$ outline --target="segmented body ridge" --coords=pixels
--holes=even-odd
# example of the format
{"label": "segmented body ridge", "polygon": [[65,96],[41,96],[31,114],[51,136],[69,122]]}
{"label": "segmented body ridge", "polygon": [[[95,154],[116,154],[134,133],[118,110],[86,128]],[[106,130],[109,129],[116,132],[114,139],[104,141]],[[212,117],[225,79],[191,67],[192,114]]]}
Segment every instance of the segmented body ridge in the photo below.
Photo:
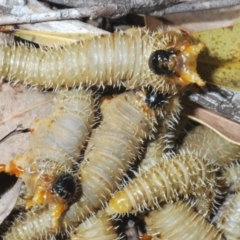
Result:
{"label": "segmented body ridge", "polygon": [[30,147],[28,151],[22,155],[16,157],[8,164],[4,167],[4,171],[14,174],[23,179],[32,197],[27,200],[26,208],[38,204],[48,204],[53,212],[53,219],[57,220],[60,216],[62,212],[67,206],[67,202],[71,201],[79,190],[78,185],[78,177],[73,171],[73,166],[79,159],[81,150],[84,148],[94,121],[94,113],[95,103],[92,95],[92,91],[77,90],[67,91],[59,92],[55,102],[56,103],[52,113],[46,117],[35,121],[31,128],[32,135],[30,139]]}
{"label": "segmented body ridge", "polygon": [[239,192],[240,190],[240,180],[239,182],[240,178],[240,167],[238,162],[236,165],[228,167],[224,173],[223,172],[223,176],[224,182],[226,187],[230,187],[229,188],[230,191]]}
{"label": "segmented body ridge", "polygon": [[[143,30],[136,30],[130,34],[119,32],[103,35],[95,36],[88,40],[62,47],[48,48],[38,48],[31,46],[15,45],[11,46],[7,45],[0,45],[0,77],[11,81],[24,83],[45,88],[72,87],[76,86],[109,85],[118,86],[123,85],[130,89],[135,89],[139,87],[151,85],[159,91],[171,92],[175,92],[178,85],[186,85],[189,81],[197,82],[201,85],[205,83],[200,79],[196,72],[196,58],[203,45],[193,45],[193,51],[188,46],[193,44],[191,37],[185,33],[180,31],[159,32],[151,34]],[[166,68],[165,64],[160,75],[153,72],[149,64],[150,59],[153,52],[159,49],[164,52],[176,48],[174,58],[174,63],[169,63],[169,68],[174,68],[173,74],[165,73]],[[176,71],[182,73],[183,78],[179,77],[179,74],[175,74]],[[188,74],[193,76],[190,81]],[[156,64],[152,67],[155,68]]]}
{"label": "segmented body ridge", "polygon": [[[20,216],[16,219],[11,227],[3,237],[3,240],[16,240],[37,239],[46,239],[49,234],[55,235],[56,234],[61,230],[59,229],[49,227],[52,226],[52,217],[50,212],[43,207],[33,207],[32,209],[27,212],[24,216]],[[45,230],[48,229],[48,231]]]}
{"label": "segmented body ridge", "polygon": [[217,227],[221,230],[222,230],[225,236],[228,240],[232,240],[239,239],[240,237],[240,217],[239,213],[240,209],[240,194],[239,192],[232,198],[231,198],[227,204],[227,207],[220,217],[220,218],[217,223]]}
{"label": "segmented body ridge", "polygon": [[148,235],[152,236],[152,240],[168,239],[169,240],[186,240],[184,239],[193,240],[197,240],[195,239],[204,240],[208,239],[217,240],[224,239],[216,228],[206,220],[200,215],[193,210],[193,208],[186,203],[182,202],[176,202],[178,203],[165,204],[161,209],[150,212],[149,215],[144,218],[146,223],[147,233]]}
{"label": "segmented body ridge", "polygon": [[152,109],[144,102],[145,96],[142,91],[130,91],[117,96],[112,99],[105,99],[101,107],[103,119],[99,127],[94,130],[89,141],[85,154],[83,163],[79,170],[79,174],[81,178],[82,191],[84,196],[77,202],[72,205],[66,215],[73,221],[77,221],[88,216],[91,212],[95,212],[100,208],[104,206],[110,197],[112,192],[116,190],[117,186],[121,181],[124,175],[140,152],[144,141],[149,138],[153,137],[154,130],[157,123],[157,111]]}
{"label": "segmented body ridge", "polygon": [[112,220],[109,217],[104,211],[100,210],[96,215],[91,217],[84,222],[82,223],[71,233],[70,238],[72,240],[76,240],[80,239],[84,240],[84,239],[88,240],[89,239],[110,240],[119,240],[120,238],[117,233]]}
{"label": "segmented body ridge", "polygon": [[207,161],[189,154],[181,154],[155,165],[135,178],[121,190],[114,195],[110,201],[106,211],[110,214],[119,213],[126,213],[132,211],[140,211],[146,208],[148,209],[157,206],[158,207],[160,202],[167,202],[173,199],[177,199],[181,197],[186,197],[190,194],[196,195],[202,198],[207,198],[208,196],[207,191],[213,191],[215,184],[215,177],[216,169]]}
{"label": "segmented body ridge", "polygon": [[204,126],[198,126],[188,133],[188,134],[184,139],[181,149],[188,150],[195,153],[195,155],[209,159],[215,161],[215,164],[221,167],[224,167],[230,165],[234,161],[240,157],[240,147],[228,141],[209,128]]}

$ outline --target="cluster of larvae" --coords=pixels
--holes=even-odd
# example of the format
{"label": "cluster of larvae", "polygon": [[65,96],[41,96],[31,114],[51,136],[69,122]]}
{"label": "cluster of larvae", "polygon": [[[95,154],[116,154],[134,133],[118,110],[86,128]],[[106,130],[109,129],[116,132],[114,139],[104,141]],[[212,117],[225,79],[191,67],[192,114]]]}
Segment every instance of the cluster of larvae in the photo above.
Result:
{"label": "cluster of larvae", "polygon": [[[179,117],[180,107],[177,95],[171,96],[147,89],[130,91],[100,101],[101,118],[87,114],[95,112],[96,101],[91,90],[75,90],[79,97],[76,103],[74,92],[70,95],[70,91],[62,91],[57,94],[56,103],[52,113],[48,116],[34,123],[35,129],[32,133],[33,139],[39,139],[36,142],[32,141],[27,155],[31,154],[33,160],[32,165],[36,170],[32,176],[25,166],[22,174],[27,175],[23,179],[27,190],[31,190],[32,182],[47,175],[49,180],[48,185],[42,179],[40,186],[45,189],[46,196],[55,200],[54,205],[65,207],[59,218],[59,208],[52,207],[52,201],[45,205],[36,205],[15,220],[13,224],[4,235],[3,239],[47,239],[64,234],[65,239],[120,239],[125,237],[117,231],[117,223],[114,219],[130,213],[143,216],[146,224],[146,232],[141,239],[187,239],[218,239],[223,239],[232,221],[222,221],[229,213],[224,214],[215,225],[211,223],[211,214],[217,215],[216,210],[217,197],[223,197],[223,192],[231,186],[231,191],[237,188],[237,173],[231,168],[226,171],[240,155],[240,148],[227,142],[212,131],[202,126],[197,127],[185,137],[182,144],[175,151],[167,145],[175,140],[166,137],[166,132],[170,131]],[[83,149],[84,155],[71,159],[77,164],[62,161],[57,163],[54,157],[60,149],[70,150],[75,143]],[[64,135],[68,121],[76,120],[78,128],[85,129],[84,141],[79,141],[82,135],[69,139],[67,135],[75,136],[73,132]],[[45,125],[45,134],[38,138],[38,129],[59,112],[59,108],[68,113],[59,116],[59,121],[50,121],[52,125]],[[57,132],[58,136],[57,141],[50,140],[48,133],[61,122],[63,123]],[[80,102],[84,102],[81,120],[71,113]],[[51,172],[48,164],[41,165],[45,153],[51,167]],[[233,201],[233,207],[227,210],[233,212],[238,203]],[[98,125],[93,128],[93,123],[89,124],[91,118]],[[84,113],[88,116],[83,125]],[[65,157],[70,157],[66,153],[60,152]],[[39,147],[37,151],[33,151],[34,147]],[[58,106],[58,100],[63,102]],[[62,144],[59,150],[57,144]],[[90,103],[87,108],[86,102]],[[168,125],[170,130],[165,129]]]}
{"label": "cluster of larvae", "polygon": [[[0,166],[0,170],[21,177],[25,185],[26,197],[26,210],[22,217],[17,217],[3,237],[7,240],[34,239],[56,239],[61,236],[65,239],[120,239],[125,237],[117,229],[117,224],[114,219],[125,214],[143,214],[146,225],[146,231],[140,239],[178,239],[178,235],[185,239],[223,239],[228,225],[211,224],[211,214],[215,211],[218,197],[223,195],[222,188],[228,189],[225,171],[239,156],[239,147],[224,142],[210,130],[204,128],[188,133],[181,145],[175,148],[175,130],[179,120],[180,111],[179,94],[183,87],[191,83],[196,83],[200,86],[205,85],[196,72],[196,57],[205,44],[194,42],[190,35],[180,30],[176,31],[151,33],[141,30],[133,30],[126,33],[117,33],[95,37],[90,40],[59,48],[34,48],[30,46],[1,46],[0,74],[1,78],[16,82],[25,83],[44,88],[56,88],[69,87],[74,89],[58,91],[52,112],[49,116],[35,121],[31,127],[31,136],[29,150],[21,156],[17,156],[8,164]],[[95,91],[90,86],[108,86],[123,86],[127,89],[124,93],[99,99]],[[173,213],[174,220],[163,219],[166,215],[171,219]],[[183,225],[183,217],[188,224]],[[224,149],[224,156],[219,150]]]}

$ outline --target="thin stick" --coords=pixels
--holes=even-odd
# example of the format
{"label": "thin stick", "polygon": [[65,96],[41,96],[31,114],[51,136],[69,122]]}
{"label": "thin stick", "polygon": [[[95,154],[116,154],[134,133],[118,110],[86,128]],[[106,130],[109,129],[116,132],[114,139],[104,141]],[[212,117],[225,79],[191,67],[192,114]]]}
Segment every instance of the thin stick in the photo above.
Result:
{"label": "thin stick", "polygon": [[1,139],[0,138],[0,143],[4,142],[5,140],[16,134],[21,133],[25,133],[30,131],[30,129],[28,128],[22,128],[22,127],[21,123],[20,125],[17,125],[17,127]]}
{"label": "thin stick", "polygon": [[17,113],[6,118],[1,121],[0,120],[0,124],[2,124],[7,121],[11,119],[20,116],[18,115],[22,115],[22,114],[27,112],[34,108],[35,108],[48,103],[53,101],[52,99],[50,100],[48,100],[35,105],[28,108],[23,111]]}
{"label": "thin stick", "polygon": [[17,15],[18,16],[10,15],[2,15],[0,19],[0,25],[17,24],[31,23],[52,21],[61,20],[78,19],[84,17],[89,17],[93,19],[98,17],[102,17],[117,18],[125,15],[129,13],[146,14],[161,16],[165,14],[180,12],[195,11],[217,8],[220,8],[234,6],[239,4],[239,0],[234,0],[218,1],[214,0],[210,1],[189,1],[179,4],[178,0],[168,2],[163,0],[147,1],[140,0],[136,1],[129,0],[124,3],[120,1],[116,3],[114,1],[99,5],[94,3],[94,5],[80,8],[75,8],[58,10],[53,12],[37,13]]}

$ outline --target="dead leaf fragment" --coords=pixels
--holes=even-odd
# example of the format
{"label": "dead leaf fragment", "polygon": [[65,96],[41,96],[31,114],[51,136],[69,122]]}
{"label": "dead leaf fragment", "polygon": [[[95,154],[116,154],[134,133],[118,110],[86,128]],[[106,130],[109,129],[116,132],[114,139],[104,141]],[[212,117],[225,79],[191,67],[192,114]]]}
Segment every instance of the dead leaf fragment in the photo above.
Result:
{"label": "dead leaf fragment", "polygon": [[240,90],[240,37],[239,39],[240,31],[240,24],[236,24],[231,26],[197,33],[193,33],[193,36],[200,41],[204,42],[206,45],[206,49],[199,54],[198,63],[198,71],[203,79],[210,83],[215,85],[224,87],[235,90]]}
{"label": "dead leaf fragment", "polygon": [[10,214],[16,203],[20,191],[21,183],[22,185],[22,180],[18,179],[15,185],[1,197],[0,202],[0,225],[6,217]]}
{"label": "dead leaf fragment", "polygon": [[210,128],[228,141],[229,141],[237,145],[240,145],[240,124],[239,124],[221,116],[213,112],[197,106],[191,103],[185,104],[182,114],[195,121]]}

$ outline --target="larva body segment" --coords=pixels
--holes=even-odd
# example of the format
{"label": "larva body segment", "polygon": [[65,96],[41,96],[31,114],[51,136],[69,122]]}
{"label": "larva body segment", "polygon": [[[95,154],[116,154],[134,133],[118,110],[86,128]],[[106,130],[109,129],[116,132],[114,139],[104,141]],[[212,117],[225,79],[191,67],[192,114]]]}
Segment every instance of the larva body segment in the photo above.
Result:
{"label": "larva body segment", "polygon": [[157,127],[158,133],[155,139],[148,144],[145,155],[140,164],[138,169],[141,172],[146,170],[160,161],[164,161],[168,158],[174,155],[173,150],[173,145],[174,147],[173,140],[174,136],[175,126],[178,123],[180,114],[181,108],[178,95],[175,95],[168,98],[162,113],[161,118],[163,118],[159,122],[159,126]]}
{"label": "larva body segment", "polygon": [[132,211],[140,211],[146,208],[152,208],[159,205],[160,202],[167,202],[173,199],[177,199],[182,196],[185,197],[191,194],[204,198],[208,197],[207,191],[214,191],[215,177],[216,169],[207,161],[189,154],[176,155],[176,156],[150,168],[145,172],[137,177],[131,182],[113,196],[109,203],[109,205],[106,210],[110,214],[123,214]]}
{"label": "larva body segment", "polygon": [[91,239],[104,240],[116,240],[120,239],[120,238],[117,233],[112,221],[109,217],[104,211],[100,210],[96,215],[91,217],[79,225],[70,235],[70,239],[73,240],[80,240],[78,239],[87,240]]}
{"label": "larva body segment", "polygon": [[67,207],[67,203],[73,199],[78,189],[78,178],[72,171],[73,165],[79,158],[81,150],[83,149],[90,132],[94,119],[94,101],[91,91],[84,91],[75,90],[71,91],[64,91],[58,93],[55,106],[52,113],[48,116],[35,122],[31,128],[30,148],[25,154],[18,156],[12,160],[9,164],[0,166],[4,171],[22,178],[31,194],[32,198],[27,201],[26,207],[28,208],[33,205],[38,204],[47,204],[52,209],[53,215],[53,219],[58,219],[62,212]]}
{"label": "larva body segment", "polygon": [[[16,219],[11,227],[6,233],[3,237],[3,240],[23,240],[32,239],[30,240],[37,239],[47,239],[48,234],[50,234],[50,233],[54,235],[58,233],[60,229],[53,228],[49,227],[52,226],[52,219],[50,211],[43,207],[33,207],[32,209],[27,212],[24,216],[20,216]],[[48,232],[46,232],[46,229],[48,229]]]}
{"label": "larva body segment", "polygon": [[201,86],[205,85],[196,72],[196,59],[204,44],[200,43],[194,45],[194,40],[186,32],[180,31],[158,32],[151,34],[146,31],[140,30],[135,31],[131,34],[119,33],[107,34],[96,36],[89,40],[63,47],[42,49],[29,46],[16,46],[0,45],[0,77],[5,79],[47,88],[63,86],[72,87],[76,86],[107,85],[123,85],[129,88],[133,89],[143,86],[152,85],[156,90],[167,92],[175,92],[178,86],[184,86],[190,83],[196,83]]}
{"label": "larva body segment", "polygon": [[178,125],[180,117],[181,110],[182,108],[181,109],[180,99],[179,101],[180,96],[179,95],[175,95],[175,96],[169,99],[169,103],[167,108],[166,109],[167,112],[164,115],[166,116],[162,122],[161,130],[160,133],[161,133],[159,137],[162,138],[163,141],[165,146],[164,147],[164,151],[167,155],[171,156],[172,151],[173,151],[175,139],[176,137],[176,126]]}
{"label": "larva body segment", "polygon": [[208,239],[215,240],[222,240],[224,239],[216,228],[206,220],[200,215],[193,210],[193,208],[186,203],[182,202],[176,202],[178,203],[165,204],[162,209],[151,211],[148,216],[144,218],[145,222],[146,222],[147,234],[152,236],[152,240],[158,240],[162,239],[173,240],[204,240]]}
{"label": "larva body segment", "polygon": [[223,167],[229,165],[234,161],[240,157],[240,147],[226,140],[210,129],[204,126],[198,126],[188,133],[188,134],[184,139],[181,149],[189,150],[190,151],[195,153],[193,154],[209,159],[214,160],[216,165]]}
{"label": "larva body segment", "polygon": [[233,191],[240,192],[240,166],[236,166],[234,167],[228,168],[226,172],[224,172],[224,177],[226,186],[229,187],[230,187],[231,191]]}
{"label": "larva body segment", "polygon": [[161,107],[156,109],[150,108],[146,102],[148,98],[144,91],[130,91],[119,95],[112,99],[105,99],[101,107],[103,119],[99,127],[94,130],[89,141],[85,154],[83,163],[79,171],[81,178],[81,182],[83,197],[77,202],[72,205],[66,214],[69,219],[74,222],[78,222],[87,217],[91,212],[95,212],[106,204],[110,198],[112,192],[114,192],[132,163],[139,154],[144,141],[153,137],[153,133],[159,116],[161,112]]}
{"label": "larva body segment", "polygon": [[223,213],[217,223],[217,227],[222,230],[227,240],[233,240],[240,239],[240,213],[239,215],[240,209],[240,193],[237,193],[229,202],[227,205],[227,208]]}

